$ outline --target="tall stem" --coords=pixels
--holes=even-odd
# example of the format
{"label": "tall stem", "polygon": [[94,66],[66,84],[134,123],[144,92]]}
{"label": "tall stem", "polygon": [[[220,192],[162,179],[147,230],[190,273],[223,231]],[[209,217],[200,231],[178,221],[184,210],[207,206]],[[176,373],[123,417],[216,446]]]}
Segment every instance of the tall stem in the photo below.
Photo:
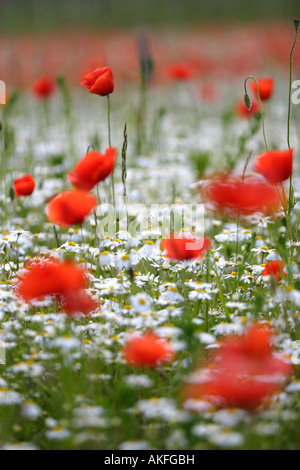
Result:
{"label": "tall stem", "polygon": [[259,91],[256,79],[252,76],[248,76],[244,81],[244,85],[245,95],[246,97],[247,95],[249,102],[250,100],[247,90],[247,81],[248,79],[252,79],[254,81],[258,98],[259,106],[260,110],[260,114],[262,122],[263,132],[264,141],[266,149],[267,153],[268,152],[268,148],[266,139],[265,128],[264,118],[263,116],[261,102]]}
{"label": "tall stem", "polygon": [[288,148],[290,148],[290,124],[291,104],[291,98],[292,78],[292,57],[295,46],[296,45],[297,37],[299,23],[299,19],[294,21],[295,29],[295,35],[293,44],[290,53],[290,58],[289,65],[290,63],[289,76],[289,89],[288,110],[287,131],[287,140]]}
{"label": "tall stem", "polygon": [[[109,148],[111,148],[111,134],[110,115],[110,97],[108,93],[107,97],[108,109],[108,140]],[[114,177],[114,171],[112,171],[111,176],[112,195],[113,199],[113,205],[115,206],[115,196]]]}
{"label": "tall stem", "polygon": [[[291,104],[291,100],[292,78],[292,57],[295,46],[296,45],[298,29],[299,24],[299,20],[294,20],[295,31],[295,35],[293,44],[290,53],[290,63],[289,61],[290,66],[289,73],[289,87],[288,108],[287,130],[287,141],[288,147],[290,150],[290,126]],[[292,172],[290,176],[289,195],[289,212],[291,212],[292,211],[293,201],[292,202],[293,196],[292,176]]]}
{"label": "tall stem", "polygon": [[110,99],[109,95],[107,95],[108,111],[108,142],[110,148],[111,146],[111,136],[110,119]]}

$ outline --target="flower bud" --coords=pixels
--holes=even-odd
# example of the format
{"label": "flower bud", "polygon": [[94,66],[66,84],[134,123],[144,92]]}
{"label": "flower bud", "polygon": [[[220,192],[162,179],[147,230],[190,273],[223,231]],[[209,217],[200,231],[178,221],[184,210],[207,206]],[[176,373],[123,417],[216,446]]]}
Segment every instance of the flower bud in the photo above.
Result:
{"label": "flower bud", "polygon": [[245,93],[244,98],[244,103],[247,109],[250,110],[251,106],[251,100],[248,94],[249,93]]}

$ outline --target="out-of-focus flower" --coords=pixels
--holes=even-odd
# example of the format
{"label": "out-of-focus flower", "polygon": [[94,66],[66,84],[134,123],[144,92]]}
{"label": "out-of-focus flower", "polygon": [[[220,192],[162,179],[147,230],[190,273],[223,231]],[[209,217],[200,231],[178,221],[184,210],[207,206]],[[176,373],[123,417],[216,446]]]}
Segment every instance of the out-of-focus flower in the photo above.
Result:
{"label": "out-of-focus flower", "polygon": [[202,256],[204,252],[210,248],[211,244],[210,239],[198,239],[191,237],[184,236],[184,238],[178,234],[176,235],[172,235],[168,238],[163,240],[162,243],[163,250],[165,250],[168,258],[179,261],[184,260],[189,260],[198,258]]}
{"label": "out-of-focus flower", "polygon": [[16,292],[24,301],[29,301],[42,296],[49,295],[63,294],[68,291],[73,290],[80,290],[85,288],[87,283],[86,275],[84,271],[76,266],[71,261],[61,261],[56,259],[46,258],[44,259],[37,259],[26,265],[25,269],[20,272],[18,276],[18,280],[16,286]]}
{"label": "out-of-focus flower", "polygon": [[76,164],[75,169],[68,173],[68,180],[78,189],[89,191],[97,184],[101,181],[105,180],[113,171],[117,154],[117,148],[108,148],[104,154],[94,151],[88,153]]}
{"label": "out-of-focus flower", "polygon": [[272,150],[264,153],[257,156],[254,166],[255,170],[259,173],[263,175],[269,183],[274,184],[280,183],[288,179],[292,173],[293,167],[293,149],[288,149],[286,150]]}
{"label": "out-of-focus flower", "polygon": [[244,118],[248,118],[260,113],[259,105],[257,101],[256,100],[252,100],[251,102],[250,109],[248,110],[242,98],[235,103],[234,111],[237,116]]}
{"label": "out-of-focus flower", "polygon": [[216,102],[220,96],[220,89],[215,84],[211,83],[205,83],[200,87],[199,92],[201,97],[203,101],[208,102]]}
{"label": "out-of-focus flower", "polygon": [[260,274],[263,276],[272,276],[277,282],[281,280],[288,275],[284,272],[285,264],[283,261],[276,260],[266,263],[264,271]]}
{"label": "out-of-focus flower", "polygon": [[203,197],[206,202],[210,204],[212,208],[222,213],[248,215],[260,212],[265,214],[270,215],[280,208],[283,197],[282,189],[277,191],[276,187],[265,182],[254,176],[249,176],[244,178],[230,175],[219,175],[208,180],[203,184],[202,191]]}
{"label": "out-of-focus flower", "polygon": [[48,98],[53,94],[56,88],[56,83],[54,78],[50,76],[44,76],[39,78],[34,82],[34,83],[32,87],[32,91],[36,97],[43,99]]}
{"label": "out-of-focus flower", "polygon": [[89,89],[90,93],[95,94],[102,96],[106,96],[114,91],[114,81],[112,72],[110,67],[102,67],[95,70],[86,75],[80,83],[83,86]]}
{"label": "out-of-focus flower", "polygon": [[[267,100],[272,96],[274,88],[274,79],[272,78],[262,78],[258,80],[257,79],[257,84],[259,92],[260,98],[263,101]],[[257,96],[257,92],[256,87],[254,82],[251,82],[251,86],[250,84],[252,90]]]}
{"label": "out-of-focus flower", "polygon": [[193,76],[195,75],[194,70],[191,65],[184,63],[171,63],[166,69],[166,75],[170,78],[174,80],[182,81],[186,81],[190,80],[195,77]]}
{"label": "out-of-focus flower", "polygon": [[124,357],[127,363],[132,366],[156,367],[163,363],[166,363],[172,361],[174,354],[170,345],[168,342],[151,332],[143,334],[133,334],[127,341],[123,351]]}
{"label": "out-of-focus flower", "polygon": [[33,177],[29,174],[26,175],[18,178],[14,181],[13,185],[15,196],[15,197],[26,196],[31,195],[34,190],[35,186],[35,182]]}
{"label": "out-of-focus flower", "polygon": [[273,351],[272,345],[273,333],[270,327],[265,324],[253,324],[241,337],[229,337],[225,339],[218,350],[214,352],[207,366],[194,372],[189,380],[184,393],[185,399],[199,399],[208,401],[219,407],[236,407],[248,409],[254,409],[265,402],[272,394],[280,390],[283,385],[293,372],[293,367],[291,363]]}
{"label": "out-of-focus flower", "polygon": [[70,261],[61,261],[57,259],[46,258],[44,259],[38,259],[33,261],[29,264],[18,274],[15,289],[17,295],[25,301],[29,302],[44,296],[55,296],[68,314],[72,314],[76,312],[87,313],[95,309],[97,306],[96,302],[86,294],[84,289],[87,287],[88,281],[85,271]]}
{"label": "out-of-focus flower", "polygon": [[78,224],[82,224],[86,216],[94,209],[97,204],[96,198],[91,194],[85,191],[79,190],[67,190],[53,197],[49,202],[46,209],[47,216],[50,222],[60,225],[63,227],[69,227]]}
{"label": "out-of-focus flower", "polygon": [[82,313],[86,314],[95,310],[98,306],[98,302],[96,301],[89,295],[84,291],[75,291],[71,290],[66,292],[62,298],[61,303],[64,310],[70,315],[77,313]]}

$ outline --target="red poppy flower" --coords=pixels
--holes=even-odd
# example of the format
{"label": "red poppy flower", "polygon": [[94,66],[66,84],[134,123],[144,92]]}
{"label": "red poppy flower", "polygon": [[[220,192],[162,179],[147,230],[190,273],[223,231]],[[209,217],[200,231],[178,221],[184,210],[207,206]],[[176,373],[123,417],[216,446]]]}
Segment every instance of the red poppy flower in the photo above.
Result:
{"label": "red poppy flower", "polygon": [[293,167],[293,149],[288,149],[286,150],[272,150],[264,153],[257,156],[254,166],[255,170],[259,173],[263,175],[269,183],[274,184],[280,183],[288,179],[292,173]]}
{"label": "red poppy flower", "polygon": [[[257,84],[259,92],[260,98],[263,101],[267,100],[272,96],[274,88],[274,82],[273,78],[263,78],[258,80],[257,79]],[[253,92],[257,97],[257,90],[254,82],[251,82],[251,88]]]}
{"label": "red poppy flower", "polygon": [[262,276],[272,276],[277,282],[287,276],[288,275],[284,272],[285,264],[283,261],[275,260],[266,264],[265,267],[264,271],[262,272]]}
{"label": "red poppy flower", "polygon": [[275,187],[263,181],[259,178],[252,176],[247,176],[244,180],[240,177],[228,175],[220,175],[205,182],[203,186],[203,198],[210,204],[212,208],[222,213],[248,215],[258,213],[271,214],[278,210],[281,204],[281,196]]}
{"label": "red poppy flower", "polygon": [[105,151],[105,155],[98,152],[94,151],[88,153],[76,164],[75,169],[68,173],[68,180],[78,189],[89,191],[97,184],[107,178],[113,171],[117,154],[117,148],[110,148]]}
{"label": "red poppy flower", "polygon": [[27,264],[25,270],[20,272],[16,288],[18,295],[27,301],[46,295],[54,295],[58,294],[62,295],[71,290],[80,290],[85,288],[87,283],[86,275],[84,271],[76,266],[71,261],[62,261],[55,259],[38,259]]}
{"label": "red poppy flower", "polygon": [[63,295],[61,299],[61,304],[64,310],[70,315],[72,315],[76,313],[80,313],[87,314],[93,311],[98,307],[98,303],[89,295],[84,291],[80,291],[70,290]]}
{"label": "red poppy flower", "polygon": [[68,314],[72,314],[76,312],[87,313],[95,309],[98,304],[83,290],[88,286],[87,277],[85,271],[70,261],[62,261],[50,258],[48,259],[41,259],[35,260],[30,263],[19,273],[15,288],[17,295],[25,301],[29,302],[40,297],[47,296],[55,296]]}
{"label": "red poppy flower", "polygon": [[140,334],[134,334],[128,339],[123,352],[126,362],[132,366],[141,366],[153,368],[158,366],[163,363],[169,362],[174,358],[174,354],[168,342],[151,332],[150,333]]}
{"label": "red poppy flower", "polygon": [[192,79],[194,76],[194,71],[192,67],[188,64],[182,63],[173,63],[168,66],[166,70],[166,73],[169,78],[180,81],[186,81]]}
{"label": "red poppy flower", "polygon": [[274,393],[280,390],[286,380],[291,376],[293,369],[291,362],[274,352],[272,347],[273,333],[269,326],[262,324],[254,324],[240,337],[230,337],[225,339],[218,350],[214,352],[206,367],[196,370],[186,388],[184,395],[185,399],[202,399],[220,407],[237,407],[252,410],[262,404]]}
{"label": "red poppy flower", "polygon": [[38,78],[34,83],[32,88],[32,92],[39,98],[47,98],[51,96],[54,92],[56,87],[56,83],[54,78],[50,76],[45,76]]}
{"label": "red poppy flower", "polygon": [[244,118],[248,118],[255,115],[260,113],[259,105],[257,101],[252,99],[251,104],[249,111],[245,105],[245,104],[243,99],[241,99],[236,102],[234,109],[235,114],[240,117]]}
{"label": "red poppy flower", "polygon": [[96,198],[91,194],[85,191],[77,190],[67,190],[53,197],[49,202],[46,209],[46,213],[49,221],[64,227],[69,227],[78,224],[82,224],[86,216],[94,209],[97,204]]}
{"label": "red poppy flower", "polygon": [[86,75],[80,83],[83,86],[89,89],[90,93],[97,94],[101,96],[105,96],[113,92],[114,88],[114,81],[112,72],[109,67],[104,67],[102,68],[98,68]]}
{"label": "red poppy flower", "polygon": [[18,178],[14,181],[13,185],[15,196],[15,197],[26,196],[31,195],[34,190],[35,186],[35,182],[33,177],[29,174],[26,175]]}
{"label": "red poppy flower", "polygon": [[162,240],[162,244],[163,250],[165,250],[168,258],[175,260],[189,260],[198,258],[202,256],[204,252],[210,249],[211,243],[209,239],[202,239],[202,240],[191,237],[183,237],[179,235],[171,235],[170,238]]}

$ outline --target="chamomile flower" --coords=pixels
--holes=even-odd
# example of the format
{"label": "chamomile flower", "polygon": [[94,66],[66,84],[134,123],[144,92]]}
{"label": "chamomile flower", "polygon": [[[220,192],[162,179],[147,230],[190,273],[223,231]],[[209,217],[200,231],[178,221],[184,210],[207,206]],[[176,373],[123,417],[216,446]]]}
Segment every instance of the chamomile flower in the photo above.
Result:
{"label": "chamomile flower", "polygon": [[98,259],[99,261],[100,266],[114,266],[114,258],[113,254],[110,253],[110,251],[105,251],[101,252]]}
{"label": "chamomile flower", "polygon": [[153,258],[157,256],[159,254],[160,250],[152,240],[148,240],[144,243],[143,247],[138,250],[139,255],[144,258]]}
{"label": "chamomile flower", "polygon": [[138,294],[130,297],[131,305],[134,310],[138,313],[143,313],[148,312],[151,308],[152,303],[151,299],[148,295],[144,294]]}
{"label": "chamomile flower", "polygon": [[211,442],[219,447],[225,448],[228,447],[238,447],[244,444],[244,436],[240,433],[234,431],[230,429],[223,429],[218,432],[211,434],[209,438],[210,442]]}
{"label": "chamomile flower", "polygon": [[34,421],[42,416],[42,414],[43,414],[41,409],[37,404],[30,400],[26,400],[26,401],[22,403],[21,410],[21,416],[31,421]]}
{"label": "chamomile flower", "polygon": [[65,428],[61,426],[57,426],[57,427],[51,429],[45,433],[45,434],[47,438],[48,439],[52,441],[59,440],[57,441],[68,439],[71,435],[70,431]]}

